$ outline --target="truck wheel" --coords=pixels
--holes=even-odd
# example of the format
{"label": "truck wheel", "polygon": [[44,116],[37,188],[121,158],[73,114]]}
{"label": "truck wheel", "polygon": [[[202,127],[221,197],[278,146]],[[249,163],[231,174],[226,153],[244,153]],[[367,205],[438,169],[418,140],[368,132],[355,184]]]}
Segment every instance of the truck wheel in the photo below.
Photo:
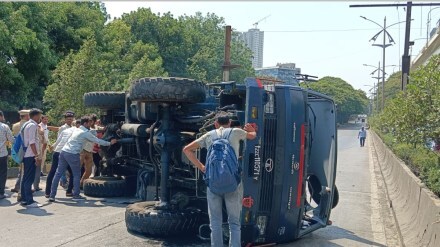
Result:
{"label": "truck wheel", "polygon": [[192,208],[176,211],[157,210],[154,205],[158,202],[152,201],[145,202],[140,202],[129,205],[126,209],[125,216],[126,226],[128,230],[134,232],[150,236],[159,237],[163,237],[177,235],[191,234],[196,232],[200,224],[201,216],[201,211],[197,209]]}
{"label": "truck wheel", "polygon": [[95,177],[91,178],[85,180],[83,186],[84,193],[86,196],[97,197],[117,197],[124,196],[126,188],[126,180],[114,177]]}
{"label": "truck wheel", "polygon": [[144,78],[134,81],[130,89],[130,98],[134,101],[176,103],[199,103],[204,101],[206,97],[205,88],[204,84],[201,82],[193,79],[169,77],[171,78]]}
{"label": "truck wheel", "polygon": [[84,96],[84,103],[85,107],[94,107],[102,109],[124,109],[125,107],[125,92],[114,92],[108,91],[110,92],[93,92],[85,93]]}

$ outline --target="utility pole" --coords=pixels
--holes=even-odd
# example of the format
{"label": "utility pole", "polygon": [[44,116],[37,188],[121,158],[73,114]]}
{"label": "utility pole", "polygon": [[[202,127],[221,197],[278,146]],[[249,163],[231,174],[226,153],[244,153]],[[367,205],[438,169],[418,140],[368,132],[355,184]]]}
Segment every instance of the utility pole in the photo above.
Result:
{"label": "utility pole", "polygon": [[[383,105],[381,108],[379,108],[379,96],[378,92],[379,93],[380,73],[380,62],[379,60],[378,64],[377,79],[377,83],[376,87],[377,85],[376,92],[376,98],[377,110],[382,109],[383,109]],[[384,87],[382,87],[382,95],[384,94],[384,90],[383,92]]]}
{"label": "utility pole", "polygon": [[[372,77],[373,79],[377,79],[377,82],[376,87],[378,87],[374,90],[376,90],[376,109],[378,113],[380,109],[382,109],[383,106],[380,108],[379,105],[380,105],[379,102],[379,88],[381,76],[380,75],[380,60],[378,63],[377,75],[376,77]],[[382,88],[382,95],[384,94],[383,87]]]}
{"label": "utility pole", "polygon": [[[385,81],[385,53],[386,55],[385,51],[386,47],[392,45],[390,44],[386,45],[386,33],[387,35],[386,27],[387,29],[386,22],[386,15],[384,18],[384,27],[383,42],[382,49],[383,47],[383,52],[382,77],[382,102],[381,107],[382,111],[384,109],[385,99],[384,95],[385,95],[384,87]],[[379,61],[379,67],[377,68],[380,68],[380,63]]]}
{"label": "utility pole", "polygon": [[231,43],[232,29],[229,25],[225,27],[225,42],[224,59],[224,63],[222,67],[223,69],[223,81],[225,82],[229,81],[230,75],[230,70],[236,68],[241,66],[239,65],[232,65],[231,62],[231,52],[230,54],[231,48]]}
{"label": "utility pole", "polygon": [[405,42],[404,40],[404,53],[402,57],[402,74],[401,83],[402,81],[401,90],[405,91],[406,87],[409,82],[410,65],[411,61],[411,57],[409,56],[410,40],[411,17],[412,2],[407,2],[406,17]]}
{"label": "utility pole", "polygon": [[407,7],[406,23],[405,42],[404,50],[404,54],[402,57],[402,89],[404,89],[409,82],[410,62],[409,50],[410,44],[410,30],[411,12],[412,6],[440,6],[440,3],[413,3],[410,1],[405,4],[370,4],[352,5],[348,6],[351,7]]}

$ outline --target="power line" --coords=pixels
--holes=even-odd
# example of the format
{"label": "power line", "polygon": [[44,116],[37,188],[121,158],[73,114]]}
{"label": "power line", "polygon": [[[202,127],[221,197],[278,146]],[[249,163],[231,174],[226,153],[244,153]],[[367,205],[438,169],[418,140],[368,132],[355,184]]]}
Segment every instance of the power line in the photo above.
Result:
{"label": "power line", "polygon": [[[341,32],[360,31],[365,31],[378,30],[374,28],[366,28],[364,29],[327,29],[307,30],[261,30],[264,31],[266,33],[309,33],[328,32]],[[390,30],[399,30],[404,28],[390,28]],[[421,28],[410,28],[413,30],[418,30]]]}

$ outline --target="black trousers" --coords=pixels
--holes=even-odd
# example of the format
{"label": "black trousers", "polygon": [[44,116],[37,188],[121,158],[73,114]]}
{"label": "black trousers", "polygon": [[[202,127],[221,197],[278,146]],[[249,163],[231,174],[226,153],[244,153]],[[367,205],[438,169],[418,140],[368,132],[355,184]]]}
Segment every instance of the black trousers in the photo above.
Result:
{"label": "black trousers", "polygon": [[5,186],[7,178],[7,164],[8,156],[3,156],[5,157],[0,157],[0,195],[4,195],[5,191]]}
{"label": "black trousers", "polygon": [[365,143],[365,139],[367,138],[364,137],[360,137],[360,146],[363,147]]}
{"label": "black trousers", "polygon": [[94,176],[100,176],[100,162],[102,158],[101,157],[98,153],[93,153],[93,161],[96,168],[95,171]]}
{"label": "black trousers", "polygon": [[35,177],[36,164],[35,157],[25,157],[23,160],[24,168],[23,175],[21,183],[21,198],[22,202],[24,202],[28,205],[32,204],[34,202],[33,197],[32,191],[32,187]]}

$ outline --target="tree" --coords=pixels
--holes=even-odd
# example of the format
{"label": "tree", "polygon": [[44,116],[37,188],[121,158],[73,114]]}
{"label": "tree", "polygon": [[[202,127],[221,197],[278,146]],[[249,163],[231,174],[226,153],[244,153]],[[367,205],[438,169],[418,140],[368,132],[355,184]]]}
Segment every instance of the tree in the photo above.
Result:
{"label": "tree", "polygon": [[88,112],[91,110],[84,107],[82,98],[85,92],[107,90],[111,90],[111,85],[108,84],[103,71],[100,67],[96,41],[92,39],[85,42],[78,53],[71,52],[58,66],[56,70],[54,70],[51,83],[46,89],[44,97],[44,102],[49,110],[47,113],[51,119],[60,119],[63,112],[69,109],[74,111],[79,116]]}
{"label": "tree", "polygon": [[399,141],[416,145],[425,143],[428,138],[436,140],[440,140],[440,73],[440,55],[436,55],[431,58],[427,65],[421,67],[412,73],[411,78],[411,82],[407,87],[406,91],[398,93],[396,97],[391,100],[379,117],[379,121],[376,121],[380,130],[385,131],[392,129],[395,136]]}
{"label": "tree", "polygon": [[[224,19],[213,14],[209,13],[205,16],[198,12],[193,16],[184,15],[176,19],[169,13],[154,15],[150,9],[140,8],[138,10],[122,16],[121,20],[131,27],[132,34],[135,39],[158,47],[158,51],[163,60],[163,66],[166,72],[171,76],[188,77],[208,82],[219,82],[222,78],[222,71],[224,48]],[[231,63],[241,64],[241,67],[232,71],[230,80],[243,81],[245,77],[254,75],[254,71],[251,65],[251,51],[241,42],[234,38],[231,45]]]}
{"label": "tree", "polygon": [[[310,83],[308,85],[311,89],[316,91],[327,95],[333,98],[338,107],[337,118],[339,123],[344,123],[348,121],[350,115],[355,114],[360,114],[365,112],[368,104],[368,100],[365,93],[361,90],[356,90],[349,84],[340,78],[332,77],[327,76],[320,79],[316,82]],[[304,86],[304,83],[301,84]]]}
{"label": "tree", "polygon": [[1,2],[0,7],[0,60],[0,73],[2,80],[0,87],[0,106],[5,110],[17,110],[17,108],[37,106],[41,107],[41,99],[45,88],[50,80],[51,72],[60,60],[72,50],[78,50],[85,39],[90,36],[98,34],[106,19],[103,6],[97,3],[41,3],[27,2],[5,3]]}

